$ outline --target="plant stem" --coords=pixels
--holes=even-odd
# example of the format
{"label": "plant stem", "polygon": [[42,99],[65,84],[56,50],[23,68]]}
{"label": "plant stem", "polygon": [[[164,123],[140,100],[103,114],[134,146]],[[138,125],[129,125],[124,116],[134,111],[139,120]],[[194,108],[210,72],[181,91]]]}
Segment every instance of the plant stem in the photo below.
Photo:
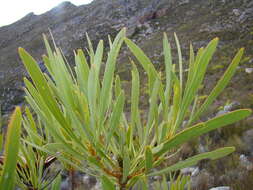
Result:
{"label": "plant stem", "polygon": [[120,190],[128,190],[128,188],[126,186],[127,182],[126,182],[122,184],[120,184]]}
{"label": "plant stem", "polygon": [[70,189],[73,190],[74,190],[76,186],[75,175],[75,171],[72,167],[69,171],[70,183]]}

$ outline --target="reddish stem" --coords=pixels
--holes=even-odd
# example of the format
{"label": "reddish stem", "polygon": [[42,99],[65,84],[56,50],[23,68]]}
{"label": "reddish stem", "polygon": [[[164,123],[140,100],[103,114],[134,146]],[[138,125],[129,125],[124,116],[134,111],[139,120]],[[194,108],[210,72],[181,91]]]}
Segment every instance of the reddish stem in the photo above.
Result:
{"label": "reddish stem", "polygon": [[75,170],[74,169],[70,169],[69,173],[70,181],[70,189],[73,190],[75,189],[76,185],[75,174]]}

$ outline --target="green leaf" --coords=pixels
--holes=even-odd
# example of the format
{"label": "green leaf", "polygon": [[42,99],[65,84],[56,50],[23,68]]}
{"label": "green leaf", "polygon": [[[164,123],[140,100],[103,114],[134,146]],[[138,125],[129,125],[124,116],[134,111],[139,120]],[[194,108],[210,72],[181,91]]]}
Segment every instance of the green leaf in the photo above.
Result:
{"label": "green leaf", "polygon": [[171,93],[172,89],[171,90],[172,84],[172,63],[171,48],[169,43],[167,37],[166,33],[164,33],[163,43],[163,47],[165,63],[166,82],[166,86],[164,95],[165,99],[165,104],[163,110],[164,108],[164,120],[167,121],[168,119],[169,104],[170,100]]}
{"label": "green leaf", "polygon": [[146,147],[145,156],[145,162],[146,168],[146,172],[149,172],[153,167],[153,155],[150,147],[148,147],[150,146]]}
{"label": "green leaf", "polygon": [[174,35],[177,47],[178,54],[179,68],[180,84],[180,88],[182,91],[183,87],[183,69],[182,60],[182,56],[180,44],[177,36],[175,32]]}
{"label": "green leaf", "polygon": [[94,128],[95,128],[95,122],[97,119],[97,107],[98,87],[98,79],[96,74],[97,66],[98,65],[92,64],[91,67],[89,74],[88,81],[88,98],[90,113],[91,123],[91,127]]}
{"label": "green leaf", "polygon": [[182,103],[181,99],[182,95],[181,89],[180,86],[180,82],[175,76],[174,80],[173,91],[174,95],[173,93],[173,103],[172,116],[171,121],[173,125],[173,129],[172,127],[171,131],[173,135],[176,130],[176,126],[173,124],[175,123],[180,110],[180,107]]}
{"label": "green leaf", "polygon": [[[76,159],[83,160],[85,155],[86,158],[87,156],[87,154],[83,152],[79,152],[74,149],[71,148],[71,149],[64,145],[65,144],[59,143],[49,143],[43,146],[41,146],[41,149],[45,151],[46,153],[45,149],[46,151],[47,149],[48,153],[54,153],[58,152],[59,154],[59,151],[66,152],[67,152],[73,155]],[[31,145],[33,146],[32,143]]]}
{"label": "green leaf", "polygon": [[15,181],[15,171],[18,158],[19,146],[20,146],[21,126],[22,118],[21,111],[19,107],[17,107],[11,117],[10,123],[9,123],[8,127],[6,143],[5,142],[4,162],[3,171],[0,180],[0,187],[4,187],[5,190],[10,190],[14,189]]}
{"label": "green leaf", "polygon": [[141,64],[146,72],[150,69],[149,66],[150,68],[151,66],[151,70],[155,70],[155,69],[151,61],[139,47],[133,42],[130,39],[126,38],[125,37],[125,41],[127,45],[131,51],[135,56],[137,59]]}
{"label": "green leaf", "polygon": [[140,88],[140,84],[139,73],[137,68],[133,61],[132,63],[132,73],[131,71],[132,76],[132,80],[131,95],[131,119],[132,133],[135,132],[135,128],[137,125],[137,131],[138,135],[141,140],[143,139],[143,129],[141,125],[139,125],[140,121],[139,120],[139,106]]}
{"label": "green leaf", "polygon": [[51,48],[49,43],[45,34],[43,34],[43,38],[44,42],[48,55],[48,57],[44,55],[43,58],[44,63],[46,67],[50,73],[51,74],[53,74],[52,65],[51,67],[51,62],[54,58],[53,52]]}
{"label": "green leaf", "polygon": [[124,92],[122,90],[120,94],[117,98],[114,109],[113,110],[110,121],[109,122],[109,127],[108,131],[107,142],[110,143],[110,140],[116,128],[117,127],[118,127],[120,122],[123,111],[125,100]]}
{"label": "green leaf", "polygon": [[189,158],[183,161],[179,161],[179,162],[173,165],[161,170],[157,172],[150,173],[148,176],[151,176],[162,175],[170,172],[179,170],[190,166],[195,165],[200,161],[206,159],[215,160],[221,158],[230,154],[235,151],[235,148],[233,147],[224,147],[226,148],[221,148],[214,151],[209,152],[200,154]]}
{"label": "green leaf", "polygon": [[[189,87],[189,82],[193,79],[194,69],[195,68],[196,68],[195,60],[195,56],[192,44],[190,44],[190,51],[189,66],[187,80],[186,85],[185,85],[188,89]],[[197,52],[200,53],[200,51]]]}
{"label": "green leaf", "polygon": [[110,35],[108,35],[108,39],[110,50],[112,47],[112,40]]}
{"label": "green leaf", "polygon": [[192,127],[186,129],[179,133],[156,148],[154,148],[152,152],[156,156],[160,156],[173,148],[176,148],[177,146],[182,144],[194,138],[218,128],[234,123],[242,119],[251,115],[251,110],[247,109],[243,109],[241,110],[237,110],[217,117],[202,123],[200,123]]}
{"label": "green leaf", "polygon": [[87,94],[87,85],[89,73],[89,67],[87,63],[87,61],[83,52],[80,48],[77,52],[77,55],[75,55],[76,70],[77,78],[78,83],[82,91],[86,94]]}
{"label": "green leaf", "polygon": [[114,87],[115,91],[114,89],[115,95],[115,97],[118,97],[119,96],[122,89],[121,81],[119,76],[117,74],[115,81],[115,86]]}
{"label": "green leaf", "polygon": [[125,183],[129,174],[131,167],[131,161],[129,157],[129,153],[128,150],[124,150],[123,161],[123,174],[122,183]]}
{"label": "green leaf", "polygon": [[149,134],[150,136],[150,131],[152,128],[153,123],[156,122],[156,117],[158,113],[158,108],[157,103],[158,99],[158,95],[161,83],[160,79],[157,77],[155,82],[154,84],[154,88],[152,89],[152,93],[150,99],[149,113],[148,114],[147,124],[144,130],[145,132],[144,140],[143,145],[148,142]]}
{"label": "green leaf", "polygon": [[103,190],[116,190],[114,183],[108,178],[106,176],[102,176],[101,178],[102,186]]}
{"label": "green leaf", "polygon": [[141,64],[145,71],[148,75],[149,85],[149,94],[153,93],[152,92],[153,86],[155,82],[156,78],[158,75],[158,74],[154,66],[150,60],[140,48],[133,42],[129,39],[125,38],[125,42],[129,48],[132,53],[134,54],[137,59]]}
{"label": "green leaf", "polygon": [[90,58],[90,63],[92,64],[94,61],[94,55],[95,55],[92,43],[89,37],[88,33],[86,33],[87,43],[88,41],[89,51],[88,50]]}

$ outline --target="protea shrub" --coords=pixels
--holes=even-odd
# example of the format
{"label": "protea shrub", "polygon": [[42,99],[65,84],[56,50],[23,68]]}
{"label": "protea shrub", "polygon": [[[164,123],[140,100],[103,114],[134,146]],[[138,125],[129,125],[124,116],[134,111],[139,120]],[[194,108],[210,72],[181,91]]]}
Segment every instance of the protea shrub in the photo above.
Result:
{"label": "protea shrub", "polygon": [[[236,110],[205,121],[198,122],[200,118],[227,85],[234,73],[242,57],[244,50],[239,50],[223,75],[201,105],[198,101],[200,97],[199,90],[203,83],[208,64],[213,56],[218,43],[218,38],[213,39],[206,47],[201,47],[195,55],[192,45],[190,46],[189,67],[186,74],[183,63],[180,46],[177,36],[175,37],[178,53],[178,64],[173,64],[170,44],[165,33],[163,38],[164,71],[157,71],[151,61],[136,44],[125,36],[126,29],[122,29],[115,38],[113,42],[109,39],[110,47],[108,54],[104,55],[104,47],[102,39],[94,50],[90,39],[87,55],[81,50],[75,51],[75,67],[73,68],[68,64],[60,49],[56,47],[53,51],[44,35],[47,54],[42,57],[48,73],[43,73],[33,58],[23,49],[19,49],[20,56],[32,80],[24,79],[25,85],[26,99],[32,110],[40,120],[47,133],[52,137],[52,141],[42,145],[36,144],[33,140],[25,139],[25,143],[60,160],[78,170],[97,177],[105,190],[138,188],[139,189],[148,189],[148,181],[151,176],[164,175],[195,164],[204,159],[214,160],[231,154],[236,148],[232,147],[226,147],[196,155],[171,165],[167,165],[164,169],[156,170],[160,165],[165,163],[174,156],[184,143],[218,128],[232,124],[250,115],[251,111],[247,109]],[[148,84],[143,84],[140,80],[140,74],[135,62],[130,60],[132,66],[131,96],[127,97],[120,78],[115,72],[118,54],[123,43],[127,45],[146,74]],[[141,86],[147,86],[148,106],[146,114],[141,114],[140,100],[141,92]],[[127,99],[129,103],[130,116],[126,117]],[[106,58],[105,69],[101,69],[102,58]]]}

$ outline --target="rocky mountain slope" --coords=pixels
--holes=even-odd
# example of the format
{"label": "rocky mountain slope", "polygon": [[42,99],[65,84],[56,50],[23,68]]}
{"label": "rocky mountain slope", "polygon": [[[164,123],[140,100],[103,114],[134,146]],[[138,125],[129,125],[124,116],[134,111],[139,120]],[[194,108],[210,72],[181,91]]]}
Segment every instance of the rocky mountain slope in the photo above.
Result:
{"label": "rocky mountain slope", "polygon": [[[30,13],[20,20],[8,26],[0,27],[0,100],[2,112],[7,113],[11,111],[14,106],[23,102],[22,79],[26,74],[17,53],[17,47],[22,46],[36,58],[42,68],[41,55],[45,53],[42,37],[42,33],[49,35],[49,28],[58,46],[62,49],[70,63],[73,57],[73,49],[87,47],[86,34],[87,32],[96,45],[99,39],[104,39],[107,43],[107,34],[113,36],[125,25],[128,29],[128,36],[138,43],[154,62],[158,68],[162,68],[162,33],[167,32],[173,42],[172,34],[176,31],[182,45],[184,55],[188,55],[189,45],[191,41],[195,48],[199,48],[215,37],[220,37],[219,49],[208,70],[208,77],[202,93],[206,93],[226,68],[238,48],[245,47],[246,53],[240,67],[230,85],[215,103],[214,107],[210,108],[210,112],[226,103],[230,105],[236,104],[240,107],[253,107],[253,0],[247,0],[95,0],[88,5],[78,6],[65,2],[40,16]],[[225,185],[229,183],[240,184],[240,175],[245,176],[253,176],[253,166],[247,170],[243,165],[237,168],[241,155],[246,155],[247,161],[253,158],[253,121],[253,117],[239,124],[234,130],[226,130],[208,136],[211,140],[204,139],[203,145],[210,148],[221,145],[232,145],[236,142],[239,148],[239,152],[232,161],[223,166],[219,171],[216,165],[208,165],[208,171],[200,171],[201,181],[208,180],[205,184],[209,187],[215,185]],[[123,47],[118,72],[127,83],[129,76],[128,52]],[[244,188],[239,184],[237,189],[247,190],[251,183],[246,180]],[[217,176],[209,173],[217,173]],[[173,43],[173,50],[176,50]],[[215,140],[214,136],[219,136]]]}

